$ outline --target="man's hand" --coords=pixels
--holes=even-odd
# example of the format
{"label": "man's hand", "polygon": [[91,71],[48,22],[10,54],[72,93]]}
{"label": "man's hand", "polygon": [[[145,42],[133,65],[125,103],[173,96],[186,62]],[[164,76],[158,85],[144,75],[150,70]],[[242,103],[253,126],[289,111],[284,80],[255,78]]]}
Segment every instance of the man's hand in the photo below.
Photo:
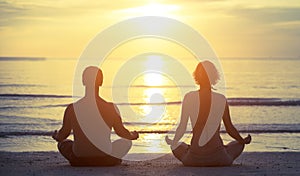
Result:
{"label": "man's hand", "polygon": [[131,134],[132,138],[130,139],[135,140],[139,138],[139,135],[137,131],[135,131],[131,132]]}
{"label": "man's hand", "polygon": [[250,143],[252,139],[250,134],[248,134],[248,136],[244,138],[244,142],[245,144],[249,144]]}
{"label": "man's hand", "polygon": [[58,136],[58,134],[57,130],[55,130],[52,135],[52,138],[58,142],[60,142],[58,139],[57,134]]}

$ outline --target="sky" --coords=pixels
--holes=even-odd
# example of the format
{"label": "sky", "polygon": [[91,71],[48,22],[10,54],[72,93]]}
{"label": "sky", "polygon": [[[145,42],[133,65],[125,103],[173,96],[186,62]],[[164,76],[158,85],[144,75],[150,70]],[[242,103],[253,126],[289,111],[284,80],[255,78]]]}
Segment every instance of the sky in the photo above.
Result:
{"label": "sky", "polygon": [[283,1],[277,0],[254,0],[250,1],[230,0],[128,0],[101,1],[97,0],[86,1],[80,0],[0,0],[0,56],[52,57],[55,58],[78,58],[90,41],[101,31],[118,22],[134,17],[151,15],[152,16],[163,16],[176,19],[192,27],[205,37],[219,57],[293,57],[300,58],[300,0],[287,0]]}

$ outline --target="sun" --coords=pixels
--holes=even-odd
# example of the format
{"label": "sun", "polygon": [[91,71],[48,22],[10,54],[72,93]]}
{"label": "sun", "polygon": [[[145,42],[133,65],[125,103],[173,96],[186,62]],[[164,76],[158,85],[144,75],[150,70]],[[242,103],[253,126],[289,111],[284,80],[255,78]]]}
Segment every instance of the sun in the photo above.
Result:
{"label": "sun", "polygon": [[180,6],[176,5],[169,4],[151,3],[148,4],[143,6],[141,6],[135,7],[122,10],[121,11],[130,15],[145,16],[175,16],[175,13],[180,10]]}

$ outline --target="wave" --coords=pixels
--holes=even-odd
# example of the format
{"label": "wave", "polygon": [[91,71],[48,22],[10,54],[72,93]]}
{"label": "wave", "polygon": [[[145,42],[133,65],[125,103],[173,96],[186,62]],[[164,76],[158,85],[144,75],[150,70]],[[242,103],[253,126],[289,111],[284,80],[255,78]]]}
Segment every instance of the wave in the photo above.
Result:
{"label": "wave", "polygon": [[[248,98],[238,97],[236,98],[228,98],[227,100],[229,105],[234,106],[300,106],[300,99],[294,98],[295,99],[281,98]],[[41,94],[0,94],[0,99],[3,98],[79,98],[78,96],[66,95]],[[130,105],[134,106],[147,105],[178,105],[182,103],[181,101],[171,101],[169,102],[148,103],[140,102],[132,103],[122,102],[114,103],[117,105]],[[66,104],[57,104],[55,105],[46,105],[41,107],[59,107],[68,105]],[[1,107],[4,108],[15,108],[13,107]]]}
{"label": "wave", "polygon": [[27,108],[25,109],[38,108],[53,108],[62,107],[66,107],[70,104],[58,104],[54,105],[50,105],[34,106],[6,106],[0,107],[0,110],[4,110],[17,109],[23,109]]}
{"label": "wave", "polygon": [[259,105],[266,106],[299,106],[300,104],[300,99],[290,99],[272,98],[228,98],[228,104],[234,106],[244,106],[242,105],[249,106],[257,106],[255,105],[261,106]]}
{"label": "wave", "polygon": [[33,84],[0,84],[0,87],[45,87],[45,85]]}
{"label": "wave", "polygon": [[35,131],[29,132],[21,132],[15,131],[17,132],[0,132],[0,137],[3,138],[7,138],[11,136],[50,136],[54,133],[51,131],[41,131],[33,132]]}
{"label": "wave", "polygon": [[[8,138],[14,136],[51,136],[53,133],[53,131],[14,131],[10,132],[0,132],[0,138]],[[261,129],[257,129],[253,130],[239,130],[240,133],[248,133],[253,134],[266,133],[300,133],[300,129],[288,130],[290,129],[271,130],[272,129],[267,130]],[[150,134],[148,133],[157,134],[175,134],[175,131],[159,130],[139,130],[138,133],[145,134]],[[224,130],[220,130],[220,133],[226,133],[226,131]],[[192,133],[191,132],[191,131],[187,131],[186,134]],[[113,134],[115,134],[114,131]]]}
{"label": "wave", "polygon": [[[39,118],[32,117],[10,116],[6,116],[0,115],[0,138],[4,138],[14,136],[51,136],[54,129],[58,129],[61,127],[62,123],[61,119],[53,120],[55,119]],[[239,132],[244,133],[300,133],[300,123],[279,123],[267,124],[253,123],[249,124],[243,123],[235,124],[235,126]],[[155,123],[143,122],[136,122],[124,121],[124,124],[128,127],[132,129],[137,129],[138,132],[142,134],[145,133],[150,133],[165,134],[167,133],[174,134],[177,126],[179,122],[159,122]],[[221,125],[220,133],[226,133],[224,125]],[[192,131],[188,131],[185,133],[189,133]],[[187,130],[191,130],[189,127]]]}
{"label": "wave", "polygon": [[46,58],[40,57],[0,57],[0,61],[42,61],[46,60]]}
{"label": "wave", "polygon": [[[229,105],[232,106],[300,106],[300,99],[290,99],[270,98],[228,98],[227,100]],[[180,104],[183,102],[179,101],[173,101],[175,102],[170,102],[150,103],[115,103],[118,105],[161,105],[173,105]]]}
{"label": "wave", "polygon": [[0,94],[0,97],[7,97],[22,98],[73,98],[73,96],[69,95],[58,95],[42,94]]}

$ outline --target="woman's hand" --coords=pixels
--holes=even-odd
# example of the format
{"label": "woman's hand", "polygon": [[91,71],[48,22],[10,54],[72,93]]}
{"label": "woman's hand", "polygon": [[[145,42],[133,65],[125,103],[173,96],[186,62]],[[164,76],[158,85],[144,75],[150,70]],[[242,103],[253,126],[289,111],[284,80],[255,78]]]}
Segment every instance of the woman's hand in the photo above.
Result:
{"label": "woman's hand", "polygon": [[244,143],[246,144],[250,144],[250,143],[252,139],[251,135],[249,133],[248,136],[244,138]]}
{"label": "woman's hand", "polygon": [[166,135],[165,140],[168,145],[173,145],[173,140],[171,139],[167,136]]}
{"label": "woman's hand", "polygon": [[52,135],[52,138],[58,142],[59,142],[58,137],[57,138],[58,133],[57,130],[55,130]]}

